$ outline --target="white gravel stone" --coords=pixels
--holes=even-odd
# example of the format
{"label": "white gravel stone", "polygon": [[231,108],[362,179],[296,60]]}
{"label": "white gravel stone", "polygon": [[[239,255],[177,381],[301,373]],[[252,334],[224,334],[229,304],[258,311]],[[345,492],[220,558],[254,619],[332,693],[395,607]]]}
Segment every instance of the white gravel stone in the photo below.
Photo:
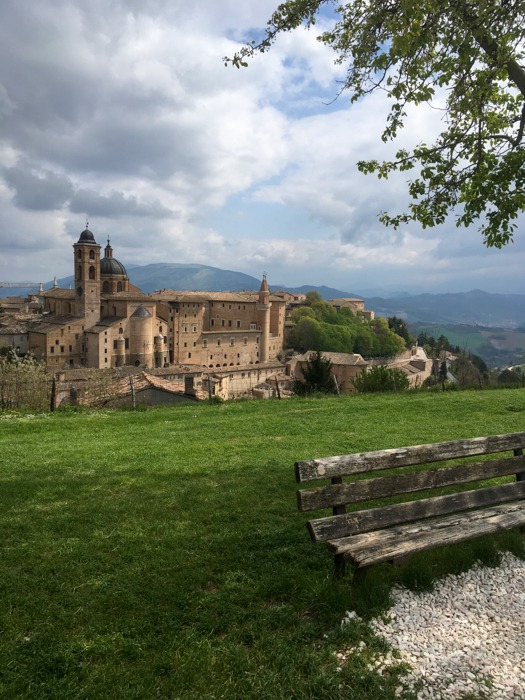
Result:
{"label": "white gravel stone", "polygon": [[[419,594],[400,588],[393,589],[394,603],[388,623],[378,619],[372,621],[373,628],[401,653],[401,659],[409,664],[412,670],[404,680],[404,687],[411,688],[420,680],[423,684],[423,689],[418,696],[427,700],[453,700],[467,693],[472,693],[491,700],[525,700],[525,562],[509,553],[504,553],[499,568],[475,566],[466,573],[448,576],[437,583],[432,592]],[[380,660],[385,667],[395,660],[386,656]]]}
{"label": "white gravel stone", "polygon": [[[478,566],[461,575],[448,577],[439,582],[432,593],[420,595],[398,588],[393,591],[394,604],[389,614],[389,623],[379,618],[371,622],[377,633],[385,637],[412,669],[404,681],[404,685],[396,689],[396,695],[401,694],[403,687],[412,688],[419,682],[421,686],[418,695],[422,700],[453,700],[468,694],[481,700],[525,700],[525,563],[508,553],[503,555],[501,566],[495,569]],[[397,660],[389,653],[373,660],[372,667],[381,672]],[[344,664],[351,656],[352,648],[337,655],[339,661]],[[348,612],[343,623],[349,622],[357,617],[356,612]],[[366,646],[362,641],[358,647],[362,651]]]}

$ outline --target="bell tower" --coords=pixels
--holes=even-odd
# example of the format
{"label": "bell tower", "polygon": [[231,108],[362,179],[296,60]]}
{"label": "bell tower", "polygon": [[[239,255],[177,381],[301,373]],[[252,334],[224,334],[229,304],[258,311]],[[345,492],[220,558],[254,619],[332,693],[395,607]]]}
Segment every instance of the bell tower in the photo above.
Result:
{"label": "bell tower", "polygon": [[87,328],[96,324],[100,319],[100,250],[101,246],[97,244],[92,233],[88,228],[87,222],[86,229],[81,233],[78,241],[74,246],[74,261],[76,300],[75,309],[78,314],[84,316]]}

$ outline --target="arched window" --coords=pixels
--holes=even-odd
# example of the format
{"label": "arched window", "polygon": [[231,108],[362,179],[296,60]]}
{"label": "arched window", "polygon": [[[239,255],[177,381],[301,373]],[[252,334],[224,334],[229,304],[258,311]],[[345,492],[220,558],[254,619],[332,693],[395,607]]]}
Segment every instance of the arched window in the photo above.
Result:
{"label": "arched window", "polygon": [[89,255],[89,260],[91,261],[95,259],[95,252],[92,250],[90,250]]}
{"label": "arched window", "polygon": [[120,333],[118,334],[123,334],[123,329],[124,328],[120,327],[118,332]]}
{"label": "arched window", "polygon": [[82,251],[80,250],[78,250],[77,257],[80,260],[82,260]]}
{"label": "arched window", "polygon": [[79,265],[77,269],[77,276],[79,280],[82,280],[82,267]]}
{"label": "arched window", "polygon": [[109,287],[109,283],[108,281],[104,281],[103,286],[103,292],[105,293],[109,293],[110,289]]}
{"label": "arched window", "polygon": [[121,292],[123,289],[122,284],[123,283],[119,281],[117,284],[117,292]]}
{"label": "arched window", "polygon": [[90,280],[94,280],[95,278],[95,267],[93,266],[92,265],[89,269],[89,278]]}

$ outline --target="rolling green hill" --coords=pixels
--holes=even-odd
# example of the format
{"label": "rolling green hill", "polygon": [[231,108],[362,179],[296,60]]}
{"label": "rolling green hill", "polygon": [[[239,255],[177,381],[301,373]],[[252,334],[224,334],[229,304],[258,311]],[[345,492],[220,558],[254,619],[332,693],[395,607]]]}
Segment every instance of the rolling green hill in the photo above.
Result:
{"label": "rolling green hill", "polygon": [[483,358],[489,367],[501,367],[525,362],[525,330],[514,330],[455,324],[443,324],[415,323],[410,325],[411,332],[417,337],[420,332],[424,332],[437,338],[441,335],[446,336],[452,345],[458,346],[463,350],[476,354]]}

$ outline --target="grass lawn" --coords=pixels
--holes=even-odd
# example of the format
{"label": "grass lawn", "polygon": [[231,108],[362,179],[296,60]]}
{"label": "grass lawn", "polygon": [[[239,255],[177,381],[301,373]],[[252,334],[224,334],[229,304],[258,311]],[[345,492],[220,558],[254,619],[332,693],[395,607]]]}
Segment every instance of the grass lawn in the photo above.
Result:
{"label": "grass lawn", "polygon": [[[0,413],[0,521],[2,533],[0,571],[0,698],[57,699],[284,700],[366,700],[396,697],[397,676],[382,677],[369,668],[370,655],[383,644],[361,623],[339,625],[347,609],[369,616],[387,608],[389,589],[396,581],[423,588],[436,576],[470,566],[475,559],[497,562],[496,545],[519,551],[523,540],[517,533],[416,556],[404,567],[375,566],[362,589],[353,586],[351,573],[341,581],[332,580],[332,561],[324,547],[311,542],[304,526],[309,515],[296,512],[293,461],[357,451],[525,430],[525,390],[482,391],[445,394],[365,395],[340,398],[259,401],[163,408],[142,412],[59,413],[24,417]],[[367,646],[340,670],[334,652],[361,641]]]}

